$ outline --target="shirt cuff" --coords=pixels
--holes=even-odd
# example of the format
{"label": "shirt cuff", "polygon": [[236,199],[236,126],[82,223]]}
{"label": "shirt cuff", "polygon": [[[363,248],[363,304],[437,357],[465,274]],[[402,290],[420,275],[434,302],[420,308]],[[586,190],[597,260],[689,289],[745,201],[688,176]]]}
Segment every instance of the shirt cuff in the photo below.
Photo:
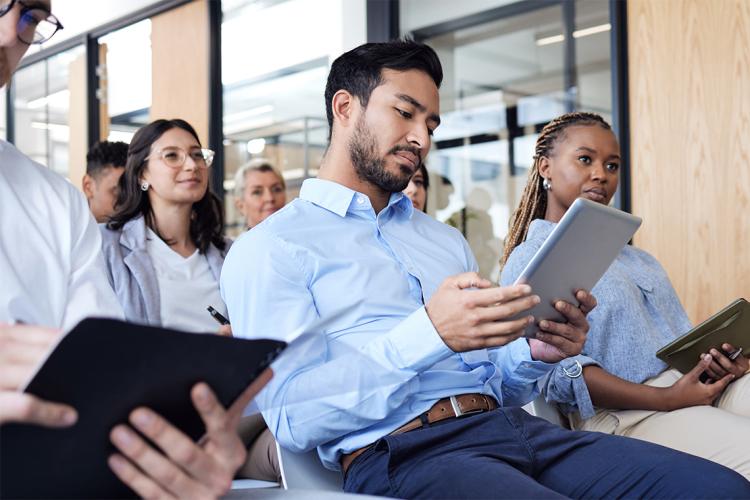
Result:
{"label": "shirt cuff", "polygon": [[402,368],[408,368],[418,372],[424,371],[440,361],[454,354],[454,353],[442,340],[428,316],[424,307],[420,307],[397,326],[391,333],[391,341],[394,348],[401,358]]}
{"label": "shirt cuff", "polygon": [[513,378],[520,381],[535,382],[549,373],[556,367],[556,363],[552,364],[532,359],[529,344],[525,338],[521,338],[508,345],[510,366],[516,367],[513,373]]}

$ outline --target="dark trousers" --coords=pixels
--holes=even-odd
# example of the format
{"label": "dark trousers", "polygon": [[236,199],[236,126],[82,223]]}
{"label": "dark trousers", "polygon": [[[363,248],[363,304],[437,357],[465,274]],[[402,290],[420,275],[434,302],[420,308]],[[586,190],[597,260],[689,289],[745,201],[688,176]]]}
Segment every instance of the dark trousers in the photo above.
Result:
{"label": "dark trousers", "polygon": [[639,440],[589,432],[569,431],[532,416],[520,408],[501,408],[494,411],[445,421],[403,434],[385,437],[354,461],[347,472],[344,487],[345,491],[403,498],[636,498],[743,498],[750,499],[750,483],[732,470],[703,459]]}

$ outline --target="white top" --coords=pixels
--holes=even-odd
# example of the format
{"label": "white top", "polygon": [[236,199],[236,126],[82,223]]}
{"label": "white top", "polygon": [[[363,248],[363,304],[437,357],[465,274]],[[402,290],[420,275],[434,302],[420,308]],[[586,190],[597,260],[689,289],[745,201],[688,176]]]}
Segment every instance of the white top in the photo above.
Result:
{"label": "white top", "polygon": [[69,329],[86,316],[101,316],[122,318],[123,314],[115,295],[107,280],[107,272],[101,252],[101,236],[83,195],[62,177],[26,157],[10,144],[0,139],[0,322],[18,322]]}
{"label": "white top", "polygon": [[147,231],[146,249],[155,267],[159,290],[161,323],[165,327],[194,332],[217,332],[220,326],[207,311],[207,306],[211,305],[227,318],[226,307],[220,295],[219,284],[210,269],[207,258],[196,250],[192,255],[186,258],[173,251],[150,227]]}

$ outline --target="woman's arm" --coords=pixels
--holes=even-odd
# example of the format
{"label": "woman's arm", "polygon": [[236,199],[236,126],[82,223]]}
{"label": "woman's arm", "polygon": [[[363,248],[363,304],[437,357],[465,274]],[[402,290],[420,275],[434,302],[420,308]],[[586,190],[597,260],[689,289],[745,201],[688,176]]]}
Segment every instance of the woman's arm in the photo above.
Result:
{"label": "woman's arm", "polygon": [[698,363],[691,371],[684,375],[676,382],[672,386],[664,388],[632,383],[611,374],[599,367],[592,365],[584,368],[583,373],[593,404],[598,407],[616,409],[632,409],[666,411],[670,411],[686,407],[711,404],[734,378],[734,375],[730,374],[711,384],[707,384],[700,381],[700,375],[711,364],[712,358],[708,356]]}

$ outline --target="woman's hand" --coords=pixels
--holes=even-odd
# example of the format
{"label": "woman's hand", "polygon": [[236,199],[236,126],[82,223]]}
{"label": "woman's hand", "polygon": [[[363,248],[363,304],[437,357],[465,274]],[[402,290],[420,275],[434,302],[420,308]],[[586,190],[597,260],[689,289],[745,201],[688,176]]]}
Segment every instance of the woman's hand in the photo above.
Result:
{"label": "woman's hand", "polygon": [[565,318],[567,322],[561,323],[544,320],[540,322],[540,330],[537,334],[535,339],[529,339],[529,343],[532,359],[552,363],[558,362],[566,358],[580,354],[585,343],[589,327],[586,315],[596,307],[596,298],[585,290],[577,290],[576,297],[580,304],[578,307],[563,301],[558,301],[554,306]]}
{"label": "woman's hand", "polygon": [[665,409],[669,411],[692,406],[707,405],[711,405],[722,393],[729,383],[736,377],[731,372],[712,383],[707,383],[701,382],[700,377],[703,372],[706,371],[713,361],[712,355],[705,355],[695,367],[691,371],[684,375],[676,382],[672,386],[665,389],[666,393],[665,402],[667,407]]}
{"label": "woman's hand", "polygon": [[729,374],[733,374],[736,379],[744,376],[750,366],[750,363],[744,355],[740,354],[735,360],[731,360],[725,353],[731,353],[736,352],[736,348],[730,344],[726,343],[721,346],[723,351],[713,348],[709,352],[713,360],[706,369],[707,374],[714,380],[718,380]]}

